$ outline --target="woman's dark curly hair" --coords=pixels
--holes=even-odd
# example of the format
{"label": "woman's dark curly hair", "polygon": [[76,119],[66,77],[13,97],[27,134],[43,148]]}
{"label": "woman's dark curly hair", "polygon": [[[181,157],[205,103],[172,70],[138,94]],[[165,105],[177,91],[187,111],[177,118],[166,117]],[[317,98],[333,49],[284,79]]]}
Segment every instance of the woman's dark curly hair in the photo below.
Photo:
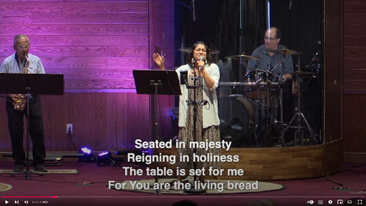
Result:
{"label": "woman's dark curly hair", "polygon": [[204,42],[200,41],[198,41],[194,43],[191,49],[191,52],[189,56],[188,54],[188,58],[187,60],[188,64],[192,66],[192,62],[191,61],[193,57],[193,53],[195,49],[198,45],[204,45],[204,46],[206,50],[206,57],[207,63],[209,66],[212,62],[212,58],[210,54],[209,50],[207,46]]}

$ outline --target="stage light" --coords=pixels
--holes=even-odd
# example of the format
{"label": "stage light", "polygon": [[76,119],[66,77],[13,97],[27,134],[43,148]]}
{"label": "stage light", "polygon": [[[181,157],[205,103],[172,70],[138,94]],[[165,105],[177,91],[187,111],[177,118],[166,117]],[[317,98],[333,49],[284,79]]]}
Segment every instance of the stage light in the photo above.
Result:
{"label": "stage light", "polygon": [[79,157],[79,162],[94,162],[95,160],[95,156],[92,154],[92,150],[86,147],[82,147],[81,149],[80,147],[79,153],[83,153],[85,155],[81,157]]}
{"label": "stage light", "polygon": [[102,152],[98,154],[97,159],[97,166],[104,166],[108,165],[112,166],[116,164],[112,157],[111,153],[108,151],[104,151],[106,152]]}
{"label": "stage light", "polygon": [[80,149],[84,154],[86,154],[90,155],[91,153],[91,149],[87,148],[88,147],[84,147]]}

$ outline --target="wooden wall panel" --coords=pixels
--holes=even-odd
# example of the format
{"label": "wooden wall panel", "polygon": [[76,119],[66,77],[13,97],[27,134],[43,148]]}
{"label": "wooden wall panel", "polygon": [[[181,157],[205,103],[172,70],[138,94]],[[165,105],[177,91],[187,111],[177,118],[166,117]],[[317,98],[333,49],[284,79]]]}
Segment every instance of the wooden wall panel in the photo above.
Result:
{"label": "wooden wall panel", "polygon": [[366,17],[366,2],[364,1],[344,0],[344,22],[343,26],[344,34],[343,38],[344,42],[344,50],[343,54],[344,58],[344,63],[343,65],[345,78],[344,81],[344,93],[362,93],[366,92],[366,84],[365,75],[366,63],[365,59],[366,55],[366,35],[365,26],[366,22],[364,17]]}
{"label": "wooden wall panel", "polygon": [[325,142],[333,141],[342,138],[342,73],[342,9],[341,11],[342,4],[342,0],[325,0],[324,10],[325,14],[324,25],[324,66],[323,64],[324,72],[324,117],[324,136]]}
{"label": "wooden wall panel", "polygon": [[142,35],[147,36],[148,30],[148,24],[115,24],[111,25],[95,24],[72,24],[74,25],[66,24],[43,24],[31,25],[33,24],[20,25],[16,27],[12,24],[4,22],[0,26],[1,35],[8,35],[12,36],[11,40],[15,37],[13,36],[21,32],[27,34],[31,37],[33,35],[66,35],[75,36],[75,34],[77,39],[79,35],[87,35],[95,36],[97,35],[104,36],[127,35]]}
{"label": "wooden wall panel", "polygon": [[[47,46],[40,46],[32,47],[32,53],[35,54],[40,53],[46,51],[48,52],[47,57],[70,57],[71,54],[73,58],[74,57],[86,57],[90,58],[91,56],[100,57],[147,57],[147,49],[146,45],[142,46],[125,46],[123,45],[119,46],[113,45],[115,46],[81,46],[79,47],[75,46],[71,47],[51,46],[53,47]],[[13,52],[13,47],[9,46],[10,47],[5,47],[1,48],[0,53],[4,54]],[[130,67],[132,65],[126,64],[125,66]],[[122,66],[117,64],[116,66]],[[1,57],[4,58],[6,57]]]}
{"label": "wooden wall panel", "polygon": [[343,146],[346,153],[346,160],[352,162],[360,162],[360,154],[366,154],[365,124],[366,126],[364,103],[366,100],[366,63],[365,59],[366,55],[366,29],[365,25],[366,9],[366,1],[360,0],[344,0],[344,20],[343,29],[344,33],[343,38],[344,43],[343,47],[344,51],[343,54],[344,60],[343,69],[344,79],[343,118],[344,132],[343,130],[344,141]]}
{"label": "wooden wall panel", "polygon": [[[39,0],[35,1],[14,0],[10,1],[1,1],[0,14],[0,61],[15,52],[12,47],[14,35],[21,33],[27,34],[31,41],[31,48],[30,52],[40,57],[45,67],[47,73],[64,74],[66,89],[66,93],[62,96],[42,96],[42,101],[47,151],[70,151],[74,149],[70,142],[70,137],[66,135],[66,123],[73,123],[73,132],[72,139],[77,149],[82,146],[89,146],[94,150],[119,150],[134,149],[134,139],[152,140],[152,107],[149,95],[136,95],[132,71],[136,69],[151,69],[151,49],[158,45],[164,48],[167,53],[173,53],[174,21],[174,2],[147,0],[134,1],[126,0],[111,0],[107,1],[91,0]],[[162,96],[159,102],[159,129],[161,137],[172,137],[172,128],[168,109],[174,105],[174,96]],[[10,151],[10,140],[7,127],[7,119],[4,99],[0,104],[0,151]],[[149,25],[152,6],[153,4],[159,14],[154,14],[159,22]],[[169,64],[174,60],[166,60]]]}
{"label": "wooden wall panel", "polygon": [[366,94],[344,94],[344,103],[343,107],[344,111],[344,125],[345,123],[344,132],[345,139],[344,142],[344,152],[362,152],[366,153],[366,142],[365,138],[366,130],[366,111],[364,107],[366,100]]}
{"label": "wooden wall panel", "polygon": [[[42,108],[45,130],[46,146],[48,151],[70,151],[74,150],[70,142],[70,139],[66,133],[66,123],[73,123],[73,132],[72,139],[76,147],[88,146],[95,150],[121,150],[130,148],[134,148],[134,139],[150,140],[149,100],[149,95],[139,95],[132,93],[68,93],[62,96],[41,96],[42,102]],[[1,151],[11,151],[10,139],[7,126],[7,117],[5,109],[5,99],[2,98],[0,102],[0,140],[2,143],[0,146]],[[165,128],[160,128],[164,132]],[[167,128],[168,132],[171,129]]]}
{"label": "wooden wall panel", "polygon": [[[149,61],[148,55],[149,15],[149,1],[128,1],[124,0],[106,1],[66,1],[60,0],[56,1],[20,1],[3,1],[0,10],[0,56],[1,60],[13,53],[12,42],[15,35],[21,33],[27,34],[30,38],[32,46],[30,52],[40,57],[48,73],[65,74],[66,90],[75,89],[82,90],[86,92],[95,89],[135,89],[132,75],[125,75],[135,69],[148,69]],[[108,76],[109,83],[104,81],[98,82],[100,70],[110,74],[109,70],[117,70],[121,71],[120,75]],[[89,69],[90,79],[80,74],[86,71],[78,69]],[[74,83],[79,73],[83,78],[79,84]],[[71,77],[70,73],[77,74]],[[92,72],[96,72],[94,77]],[[65,70],[74,70],[72,72]]]}
{"label": "wooden wall panel", "polygon": [[20,13],[14,10],[14,13],[8,12],[0,13],[0,22],[5,22],[15,24],[81,24],[85,23],[90,24],[120,24],[122,19],[124,24],[138,24],[147,23],[147,13],[84,13],[63,13],[46,12],[38,13],[32,13],[26,12]]}
{"label": "wooden wall panel", "polygon": [[69,2],[63,1],[61,5],[60,3],[56,4],[53,2],[47,1],[43,1],[40,5],[40,1],[32,1],[20,4],[16,1],[10,1],[6,2],[2,1],[2,5],[0,9],[0,12],[6,12],[20,10],[29,12],[34,13],[53,12],[80,13],[93,13],[97,12],[101,13],[118,12],[147,12],[147,1],[120,1],[113,2],[95,1],[96,2],[88,1],[87,0],[88,4],[82,1]]}

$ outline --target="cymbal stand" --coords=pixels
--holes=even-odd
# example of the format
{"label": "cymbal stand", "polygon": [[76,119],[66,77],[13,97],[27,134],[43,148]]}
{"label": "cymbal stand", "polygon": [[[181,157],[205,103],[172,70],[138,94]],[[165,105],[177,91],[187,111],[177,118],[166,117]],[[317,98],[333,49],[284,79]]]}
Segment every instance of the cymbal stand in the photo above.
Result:
{"label": "cymbal stand", "polygon": [[[312,80],[313,79],[314,79],[318,77],[319,75],[321,73],[319,73],[321,68],[321,64],[319,60],[319,52],[316,52],[316,53],[311,62],[307,68],[314,68],[314,64],[311,63],[316,62],[316,68],[314,72],[313,73],[312,78],[310,78],[310,80],[305,84],[308,85]],[[320,80],[320,79],[318,78],[317,81],[318,85]]]}
{"label": "cymbal stand", "polygon": [[[265,139],[265,130],[266,124],[260,124],[260,122],[265,122],[262,120],[265,120],[265,103],[260,95],[260,88],[263,77],[260,77],[256,68],[255,73],[255,84],[257,92],[257,97],[255,100],[255,111],[256,109],[255,116],[255,130],[254,128],[255,134],[254,132],[257,147],[263,146],[263,143]],[[259,143],[258,138],[258,137],[261,136],[263,137]]]}
{"label": "cymbal stand", "polygon": [[[299,74],[295,74],[297,75],[296,79],[297,83],[297,101],[298,99],[297,111],[285,129],[284,132],[286,132],[288,128],[292,128],[297,129],[295,132],[295,143],[293,144],[297,145],[298,137],[299,133],[301,136],[301,144],[303,144],[304,140],[304,136],[303,129],[306,128],[309,130],[311,137],[313,137],[316,143],[314,132],[310,126],[307,120],[301,110],[301,90],[300,85],[301,78]],[[291,126],[294,121],[297,116],[297,125],[295,126]],[[301,126],[301,120],[302,120],[305,122],[306,126],[307,127]],[[300,56],[299,54],[298,59],[299,64],[300,66]],[[299,71],[301,71],[300,67],[299,67]]]}
{"label": "cymbal stand", "polygon": [[286,52],[286,50],[282,57],[280,62],[274,67],[270,70],[272,72],[278,66],[282,67],[281,68],[281,71],[279,79],[278,77],[279,86],[280,98],[279,96],[280,112],[280,129],[281,127],[280,137],[278,141],[281,145],[285,145],[285,141],[284,137],[285,133],[285,129],[284,127],[286,123],[284,123],[283,112],[283,87],[284,83],[283,79],[284,71],[283,63],[285,62]]}
{"label": "cymbal stand", "polygon": [[[263,143],[266,139],[267,141],[269,140],[271,135],[272,113],[273,113],[271,104],[270,99],[270,95],[271,81],[269,78],[271,73],[268,67],[266,70],[266,80],[265,84],[266,90],[266,97],[264,101],[263,100],[263,104],[264,108],[266,105],[266,109],[263,109],[264,115],[265,126],[264,130],[265,128]],[[268,142],[264,144],[268,146]]]}

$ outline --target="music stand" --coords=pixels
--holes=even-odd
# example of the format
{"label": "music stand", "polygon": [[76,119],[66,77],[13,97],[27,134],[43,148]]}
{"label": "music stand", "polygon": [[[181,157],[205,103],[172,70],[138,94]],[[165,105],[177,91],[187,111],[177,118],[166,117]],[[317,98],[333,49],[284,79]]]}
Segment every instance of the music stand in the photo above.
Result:
{"label": "music stand", "polygon": [[[30,94],[45,95],[63,95],[64,91],[64,76],[61,74],[22,74],[4,73],[0,73],[0,93],[7,94],[26,94],[27,102],[27,124],[26,131],[27,129],[26,142],[27,151],[26,156],[26,171],[18,173],[11,174],[12,177],[16,174],[21,174],[25,173],[27,179],[30,179],[29,162],[29,98]],[[41,176],[43,174],[35,173]]]}
{"label": "music stand", "polygon": [[[135,86],[137,94],[147,94],[154,95],[155,100],[154,113],[155,136],[155,140],[159,140],[158,127],[158,100],[157,95],[181,95],[180,84],[177,73],[175,71],[161,70],[133,70],[133,74],[135,82]],[[158,183],[158,177],[156,172],[155,179],[155,183]],[[160,190],[159,188],[155,191],[160,195]],[[157,169],[157,162],[155,162],[155,169]],[[156,155],[156,149],[154,149],[154,155]]]}

